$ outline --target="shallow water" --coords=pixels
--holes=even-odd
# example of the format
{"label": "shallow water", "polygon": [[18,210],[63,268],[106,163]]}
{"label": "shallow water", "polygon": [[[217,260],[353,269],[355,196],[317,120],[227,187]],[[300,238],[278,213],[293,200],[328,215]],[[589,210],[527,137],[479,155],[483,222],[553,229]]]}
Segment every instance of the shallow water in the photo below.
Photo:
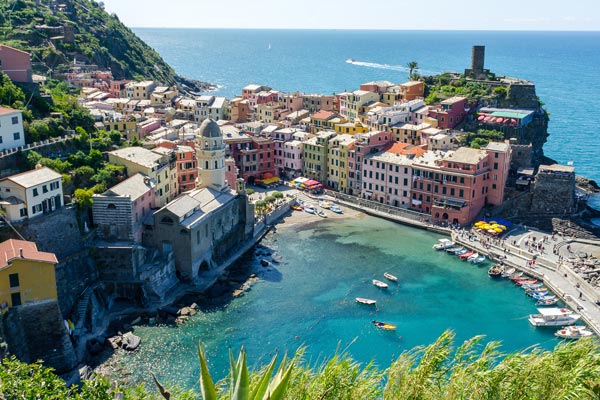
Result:
{"label": "shallow water", "polygon": [[[307,346],[306,357],[314,362],[333,355],[338,345],[345,349],[357,360],[365,363],[374,359],[378,366],[385,368],[403,351],[433,342],[445,329],[456,331],[456,344],[481,333],[491,340],[502,341],[502,352],[512,352],[537,344],[550,350],[557,343],[552,330],[532,328],[525,317],[535,311],[535,304],[508,280],[491,280],[487,275],[488,264],[476,266],[430,248],[440,236],[372,217],[342,220],[325,220],[303,227],[279,227],[276,233],[268,235],[262,244],[278,252],[283,263],[269,270],[258,266],[258,258],[248,257],[243,262],[247,267],[259,270],[261,279],[243,296],[221,306],[209,306],[185,324],[178,327],[136,327],[135,333],[142,337],[142,346],[137,353],[116,356],[113,360],[133,382],[149,381],[151,370],[163,380],[187,387],[196,387],[199,369],[196,348],[199,339],[205,343],[213,376],[220,378],[225,376],[228,363],[228,348],[238,352],[241,345],[247,348],[249,363],[255,367],[266,362],[276,353],[293,352],[301,345]],[[370,283],[373,278],[384,280],[383,273],[387,271],[399,277],[399,284],[390,283],[389,290],[378,289]],[[378,331],[370,322],[374,319],[397,324],[397,332]],[[377,299],[377,309],[355,303],[355,296]]]}

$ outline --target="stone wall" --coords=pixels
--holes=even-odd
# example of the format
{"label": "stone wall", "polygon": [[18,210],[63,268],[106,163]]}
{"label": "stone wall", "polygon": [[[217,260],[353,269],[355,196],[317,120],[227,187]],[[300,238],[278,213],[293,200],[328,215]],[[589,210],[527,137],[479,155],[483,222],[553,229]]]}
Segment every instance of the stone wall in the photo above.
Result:
{"label": "stone wall", "polygon": [[536,94],[535,85],[528,83],[511,83],[508,87],[508,91],[507,96],[509,100],[511,108],[519,108],[536,109],[540,106]]}
{"label": "stone wall", "polygon": [[88,286],[92,285],[98,278],[98,274],[93,262],[88,255],[88,250],[61,259],[55,270],[56,277],[58,298],[60,307],[65,317],[71,314],[73,308],[77,302],[80,296]]}
{"label": "stone wall", "polygon": [[41,302],[11,308],[3,317],[4,330],[10,353],[14,354],[21,361],[30,363],[40,359],[44,361],[45,365],[52,367],[59,374],[69,371],[75,368],[77,364],[77,357],[70,338],[64,324],[58,302],[53,300],[49,300]]}
{"label": "stone wall", "polygon": [[533,213],[542,213],[551,214],[555,216],[570,214],[574,210],[575,202],[574,194],[575,192],[575,174],[565,177],[549,173],[538,173],[535,178],[535,182],[533,186],[533,197],[530,211]]}

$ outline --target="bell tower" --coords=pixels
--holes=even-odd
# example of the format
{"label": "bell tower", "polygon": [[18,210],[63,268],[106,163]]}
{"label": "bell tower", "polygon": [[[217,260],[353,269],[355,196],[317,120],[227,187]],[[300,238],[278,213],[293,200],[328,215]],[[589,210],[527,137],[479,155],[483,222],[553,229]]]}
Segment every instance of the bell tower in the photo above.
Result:
{"label": "bell tower", "polygon": [[199,172],[198,176],[197,187],[202,188],[209,187],[217,191],[221,191],[227,188],[225,177],[225,146],[220,128],[216,122],[210,118],[203,121],[199,130],[196,140],[196,154]]}

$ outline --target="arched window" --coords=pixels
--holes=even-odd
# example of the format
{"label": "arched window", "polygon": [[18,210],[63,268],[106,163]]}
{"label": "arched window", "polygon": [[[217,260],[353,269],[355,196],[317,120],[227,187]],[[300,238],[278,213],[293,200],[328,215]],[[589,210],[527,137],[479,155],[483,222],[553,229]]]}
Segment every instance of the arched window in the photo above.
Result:
{"label": "arched window", "polygon": [[107,209],[116,209],[116,205],[112,203],[110,203],[107,205]]}
{"label": "arched window", "polygon": [[214,163],[214,168],[217,169],[218,167],[218,162],[216,159]]}

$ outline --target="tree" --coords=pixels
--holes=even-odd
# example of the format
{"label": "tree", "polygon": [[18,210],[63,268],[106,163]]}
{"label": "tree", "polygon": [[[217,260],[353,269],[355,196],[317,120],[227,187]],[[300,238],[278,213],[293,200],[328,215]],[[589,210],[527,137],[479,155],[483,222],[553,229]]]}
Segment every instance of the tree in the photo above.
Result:
{"label": "tree", "polygon": [[76,189],[74,194],[76,203],[80,209],[87,209],[91,208],[93,204],[93,200],[92,198],[93,192],[92,190],[80,189]]}
{"label": "tree", "polygon": [[419,69],[418,63],[415,61],[411,61],[407,63],[407,67],[409,70],[409,77],[408,75],[409,80],[416,80],[420,77],[419,76],[416,71]]}

